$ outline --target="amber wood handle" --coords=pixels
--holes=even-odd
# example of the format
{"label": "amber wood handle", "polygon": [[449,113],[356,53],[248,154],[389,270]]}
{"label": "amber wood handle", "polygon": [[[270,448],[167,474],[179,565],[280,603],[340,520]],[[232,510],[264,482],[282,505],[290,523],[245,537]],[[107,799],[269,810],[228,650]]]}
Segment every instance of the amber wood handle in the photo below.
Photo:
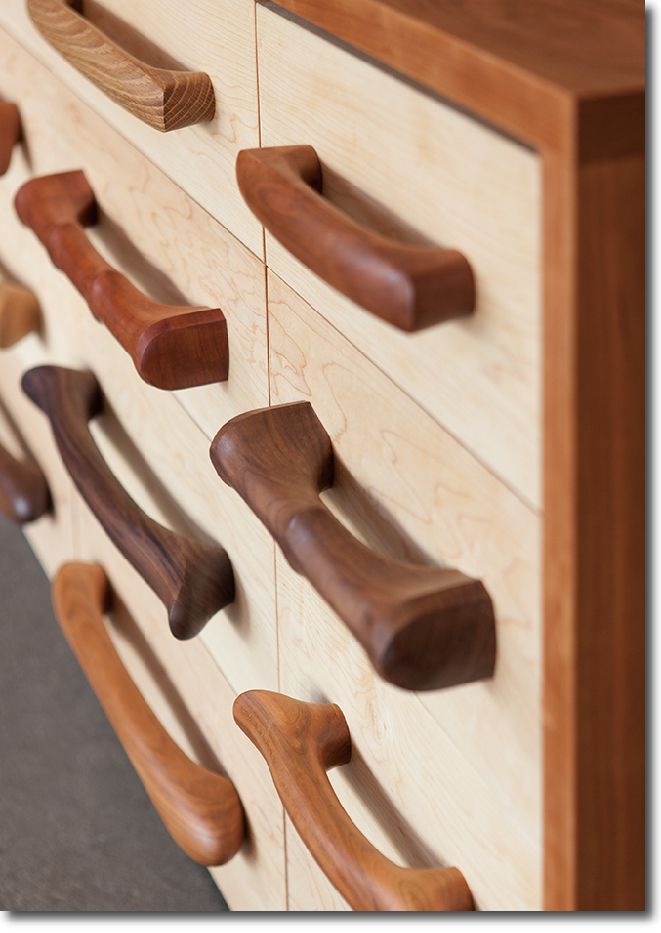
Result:
{"label": "amber wood handle", "polygon": [[27,0],[28,12],[34,24],[48,42],[75,68],[83,74],[111,99],[154,129],[164,132],[211,120],[215,113],[215,97],[210,77],[204,73],[154,67],[136,58],[125,51],[82,15],[84,5],[83,0]]}
{"label": "amber wood handle", "polygon": [[284,146],[240,151],[237,160],[237,180],[244,198],[255,215],[282,245],[312,271],[360,306],[404,331],[413,331],[474,312],[476,291],[474,276],[468,261],[456,250],[402,243],[383,236],[358,225],[322,196],[323,184],[321,165],[313,146]]}
{"label": "amber wood handle", "polygon": [[306,577],[349,627],[383,678],[399,686],[415,690],[444,687],[491,677],[495,661],[495,627],[491,601],[482,584],[453,569],[420,566],[381,557],[358,540],[336,519],[320,499],[320,492],[334,483],[334,457],[330,439],[309,403],[301,402],[246,413],[229,421],[216,436],[211,447],[211,460],[222,479],[235,489],[270,531],[293,568]]}
{"label": "amber wood handle", "polygon": [[357,828],[335,794],[326,773],[331,768],[349,763],[352,755],[351,736],[343,713],[337,705],[305,703],[280,694],[261,690],[254,690],[238,695],[233,707],[234,720],[266,759],[275,786],[286,811],[300,836],[326,876],[355,911],[469,911],[474,909],[473,899],[463,875],[455,868],[412,869],[396,865],[375,848]]}
{"label": "amber wood handle", "polygon": [[83,228],[97,223],[98,208],[94,193],[82,170],[31,179],[16,194],[15,205],[21,221],[33,230],[48,252],[54,264],[65,273],[86,301],[94,316],[104,323],[132,358],[137,371],[146,382],[162,389],[182,389],[226,380],[228,375],[228,347],[226,318],[220,310],[200,307],[175,307],[154,302],[139,291],[118,271],[110,267],[90,242]]}
{"label": "amber wood handle", "polygon": [[210,544],[175,533],[146,516],[121,486],[106,464],[90,432],[89,421],[102,412],[103,403],[102,391],[93,373],[42,365],[26,372],[22,380],[23,391],[48,417],[63,461],[78,490],[115,545],[141,575],[167,608],[170,627],[176,638],[185,639],[195,636],[212,616],[234,599],[233,573],[226,551],[219,544]]}
{"label": "amber wood handle", "polygon": [[243,809],[234,785],[229,779],[192,761],[172,739],[151,710],[123,664],[106,630],[103,616],[109,597],[108,583],[103,569],[97,564],[67,563],[58,571],[53,583],[53,600],[59,623],[68,642],[156,809],[172,837],[188,856],[205,866],[224,865],[241,847],[245,833]]}
{"label": "amber wood handle", "polygon": [[11,520],[19,524],[27,523],[38,519],[49,511],[51,504],[51,499],[47,481],[38,467],[34,464],[16,459],[0,443],[0,511]]}
{"label": "amber wood handle", "polygon": [[29,333],[36,331],[40,323],[40,317],[39,306],[35,295],[29,290],[15,283],[3,281],[0,285],[0,349],[5,349],[12,346]]}
{"label": "amber wood handle", "polygon": [[0,176],[4,175],[7,171],[11,161],[12,153],[15,146],[20,140],[21,136],[21,126],[20,113],[18,107],[11,103],[0,101]]}

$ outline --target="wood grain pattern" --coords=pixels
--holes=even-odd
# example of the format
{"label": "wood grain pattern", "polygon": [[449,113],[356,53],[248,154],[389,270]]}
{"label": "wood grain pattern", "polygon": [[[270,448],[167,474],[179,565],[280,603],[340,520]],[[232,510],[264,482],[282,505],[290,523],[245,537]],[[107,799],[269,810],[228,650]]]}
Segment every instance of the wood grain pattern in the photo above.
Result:
{"label": "wood grain pattern", "polygon": [[237,158],[237,181],[244,198],[255,214],[278,241],[308,268],[355,303],[402,330],[409,332],[473,313],[475,306],[475,279],[468,260],[456,250],[398,242],[359,225],[323,197],[323,171],[313,146],[283,146],[241,151]]}
{"label": "wood grain pattern", "polygon": [[326,775],[327,770],[350,762],[352,754],[351,735],[341,710],[337,705],[304,703],[280,694],[255,689],[239,696],[234,703],[233,712],[236,722],[265,758],[284,807],[316,861],[356,911],[466,911],[474,909],[471,893],[461,873],[455,868],[424,869],[420,870],[401,868],[385,857],[360,833],[338,800]]}
{"label": "wood grain pattern", "polygon": [[[358,6],[353,0],[275,0],[278,5],[302,17],[407,76],[536,146],[559,146],[566,139],[568,102],[574,99],[602,112],[602,129],[622,107],[635,111],[635,120],[642,126],[642,89],[644,85],[644,5],[634,0],[537,0],[536,4],[488,2],[484,0],[362,0]],[[600,132],[601,142],[606,148],[623,145],[611,132]]]}
{"label": "wood grain pattern", "polygon": [[228,372],[227,322],[219,309],[165,306],[151,300],[132,285],[123,274],[111,267],[92,245],[82,228],[97,223],[98,207],[94,194],[82,170],[33,179],[22,186],[16,196],[16,210],[23,223],[32,229],[46,248],[54,264],[65,273],[86,300],[93,314],[104,323],[131,356],[138,372],[145,381],[162,389],[181,389],[226,380]]}
{"label": "wood grain pattern", "polygon": [[[336,468],[334,486],[322,495],[325,503],[352,533],[377,553],[396,560],[454,568],[483,582],[494,604],[497,633],[496,669],[492,679],[443,691],[409,692],[393,687],[376,676],[364,652],[343,623],[303,576],[293,571],[278,548],[276,570],[281,691],[305,700],[332,698],[340,704],[354,737],[358,757],[332,781],[359,828],[391,859],[410,865],[459,864],[480,910],[539,910],[542,904],[541,520],[334,328],[271,272],[268,280],[272,404],[310,401],[332,440]],[[299,909],[340,909],[341,900],[294,837],[287,842],[290,890]]]}
{"label": "wood grain pattern", "polygon": [[213,615],[233,600],[235,591],[232,569],[226,553],[220,545],[193,540],[174,533],[146,516],[122,488],[106,465],[91,435],[88,422],[102,412],[103,402],[101,390],[93,374],[54,366],[35,367],[24,374],[21,384],[24,392],[48,417],[65,466],[81,494],[121,553],[136,567],[167,608],[170,627],[174,636],[181,639],[195,637]]}
{"label": "wood grain pattern", "polygon": [[108,96],[151,127],[164,133],[213,119],[215,112],[215,97],[210,77],[204,73],[155,68],[129,54],[83,17],[83,0],[27,0],[28,11],[35,26],[69,63],[88,78]]}
{"label": "wood grain pattern", "polygon": [[334,459],[331,441],[308,401],[245,413],[231,420],[219,431],[211,446],[211,459],[222,479],[236,490],[267,527],[293,567],[305,576],[347,625],[368,654],[376,670],[387,681],[411,690],[436,689],[491,677],[495,662],[495,629],[492,605],[483,584],[453,569],[418,566],[385,558],[363,545],[332,514],[320,499],[320,492],[333,485]]}
{"label": "wood grain pattern", "polygon": [[40,323],[40,313],[38,301],[34,293],[25,287],[6,281],[0,281],[0,349],[6,349],[11,347],[28,334],[37,330]]}
{"label": "wood grain pattern", "polygon": [[0,442],[0,510],[6,516],[17,523],[21,524],[33,521],[46,514],[51,505],[51,498],[46,479],[40,469],[32,462],[17,460]]}
{"label": "wood grain pattern", "polygon": [[18,107],[14,104],[0,100],[0,176],[4,175],[7,171],[10,164],[14,148],[19,141],[21,136],[21,126],[20,113]]}
{"label": "wood grain pattern", "polygon": [[53,601],[61,628],[142,782],[148,795],[172,837],[188,856],[202,865],[215,866],[225,864],[241,847],[245,834],[244,814],[237,791],[229,779],[194,762],[176,745],[148,705],[120,659],[105,628],[104,611],[112,598],[105,573],[100,565],[82,563],[65,563],[53,580]]}
{"label": "wood grain pattern", "polygon": [[[24,105],[24,96],[53,96],[49,86],[55,76],[78,99],[100,115],[100,123],[117,131],[181,188],[185,192],[259,256],[263,255],[263,231],[243,200],[235,182],[235,163],[237,151],[259,145],[254,2],[248,0],[161,0],[84,0],[84,19],[136,57],[153,66],[193,71],[202,70],[211,78],[217,106],[213,120],[163,134],[137,119],[74,69],[34,26],[28,14],[26,0],[1,0],[0,5],[0,25],[35,58],[33,69],[46,67],[44,84],[33,78],[31,87],[18,96],[3,78],[0,93]],[[92,168],[81,153],[58,170],[84,165],[88,177],[92,178]],[[126,167],[121,163],[116,173],[106,172],[105,179],[126,180]],[[81,141],[80,129],[68,142]],[[36,123],[40,135],[44,133],[44,121]],[[105,133],[93,137],[99,146]],[[122,224],[124,215],[116,215]],[[33,143],[39,134],[32,133]]]}
{"label": "wood grain pattern", "polygon": [[403,242],[453,246],[469,259],[476,278],[477,300],[474,314],[416,333],[405,334],[359,308],[312,273],[267,232],[266,247],[268,266],[298,293],[528,503],[541,509],[541,337],[542,313],[541,240],[541,167],[539,155],[392,75],[267,8],[258,8],[262,145],[285,146],[311,141],[323,166],[324,198],[361,225]]}

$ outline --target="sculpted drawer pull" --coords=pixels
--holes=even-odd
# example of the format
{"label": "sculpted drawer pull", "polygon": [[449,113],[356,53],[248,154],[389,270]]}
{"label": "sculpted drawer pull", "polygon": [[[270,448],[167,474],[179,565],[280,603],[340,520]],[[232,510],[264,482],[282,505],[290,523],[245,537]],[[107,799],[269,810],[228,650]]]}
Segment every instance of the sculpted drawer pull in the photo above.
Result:
{"label": "sculpted drawer pull", "polygon": [[459,251],[433,246],[418,246],[396,241],[361,227],[322,196],[323,184],[321,165],[313,146],[285,146],[241,151],[237,159],[237,180],[244,198],[255,215],[283,246],[317,275],[357,304],[400,329],[410,331],[473,313],[475,305],[475,282],[471,266]]}
{"label": "sculpted drawer pull", "polygon": [[350,762],[352,754],[351,736],[343,713],[337,705],[305,703],[277,693],[253,689],[239,696],[232,707],[235,721],[265,758],[278,794],[299,835],[326,876],[355,911],[469,911],[474,909],[473,899],[463,875],[455,868],[414,869],[398,866],[383,855],[363,836],[339,801],[327,777],[327,770]]}
{"label": "sculpted drawer pull", "polygon": [[27,6],[32,21],[47,41],[75,68],[83,74],[111,99],[154,129],[164,132],[211,120],[215,113],[215,99],[211,79],[204,73],[154,67],[134,57],[108,38],[102,31],[83,16],[84,0],[28,0]]}
{"label": "sculpted drawer pull", "polygon": [[46,479],[38,467],[32,463],[17,461],[0,443],[0,511],[11,520],[19,524],[27,523],[38,519],[50,510],[51,499]]}
{"label": "sculpted drawer pull", "polygon": [[137,371],[145,381],[159,388],[176,390],[227,380],[228,370],[227,322],[219,309],[168,306],[152,301],[131,284],[126,277],[107,263],[90,242],[83,228],[97,223],[98,209],[94,193],[81,170],[32,179],[23,185],[16,195],[15,206],[21,221],[33,230],[48,252],[54,264],[65,273],[86,301],[95,317],[104,323],[132,358]]}
{"label": "sculpted drawer pull", "polygon": [[16,105],[6,102],[0,101],[0,176],[4,175],[7,171],[9,167],[13,150],[15,146],[19,141],[21,136],[21,125],[19,109]]}
{"label": "sculpted drawer pull", "polygon": [[141,575],[167,608],[171,631],[178,639],[187,639],[197,635],[211,617],[234,599],[233,573],[226,551],[218,544],[210,544],[183,536],[164,527],[148,517],[123,489],[106,464],[90,432],[89,421],[101,413],[103,406],[102,392],[93,374],[54,366],[41,366],[25,372],[22,381],[23,392],[48,416],[63,461],[78,490],[117,548]]}
{"label": "sculpted drawer pull", "polygon": [[104,614],[109,597],[107,580],[103,569],[97,564],[67,563],[60,569],[53,583],[54,606],[63,632],[159,815],[173,838],[189,857],[206,866],[223,865],[238,851],[244,839],[245,827],[242,805],[232,782],[227,778],[192,761],[171,738],[147,704],[116,651],[105,627]]}
{"label": "sculpted drawer pull", "polygon": [[15,283],[3,281],[0,285],[0,349],[6,349],[12,346],[28,334],[37,330],[40,322],[39,306],[35,295],[29,290]]}
{"label": "sculpted drawer pull", "polygon": [[302,402],[249,412],[232,419],[218,433],[211,446],[211,460],[222,479],[235,489],[270,531],[294,569],[304,575],[350,629],[384,679],[404,688],[416,690],[444,687],[491,677],[495,661],[495,628],[491,601],[482,584],[454,569],[420,566],[382,557],[361,543],[336,519],[320,499],[320,492],[334,483],[334,459],[331,441],[309,403]]}

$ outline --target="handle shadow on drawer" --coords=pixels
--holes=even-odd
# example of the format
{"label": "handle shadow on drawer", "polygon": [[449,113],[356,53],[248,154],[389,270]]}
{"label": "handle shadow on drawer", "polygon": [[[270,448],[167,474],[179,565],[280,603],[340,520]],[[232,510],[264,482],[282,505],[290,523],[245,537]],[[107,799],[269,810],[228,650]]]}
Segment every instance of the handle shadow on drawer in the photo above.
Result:
{"label": "handle shadow on drawer", "polygon": [[75,68],[84,75],[111,99],[154,129],[165,132],[211,120],[215,113],[215,98],[212,84],[208,74],[177,69],[155,67],[133,56],[114,42],[100,29],[82,15],[83,0],[27,0],[28,12],[35,26],[49,43]]}
{"label": "handle shadow on drawer", "polygon": [[86,301],[94,316],[105,324],[117,340],[130,355],[141,378],[157,388],[174,390],[226,381],[228,374],[227,320],[219,309],[163,305],[148,298],[129,282],[123,274],[109,265],[92,244],[82,228],[95,225],[98,219],[98,206],[94,193],[82,171],[73,171],[33,179],[23,185],[16,195],[15,206],[21,221],[32,229],[47,250],[55,266],[64,272]]}
{"label": "handle shadow on drawer", "polygon": [[396,865],[375,848],[357,828],[335,794],[326,773],[331,768],[349,763],[352,755],[351,736],[343,713],[337,705],[305,703],[270,691],[253,690],[239,696],[232,707],[235,721],[264,757],[283,805],[297,831],[326,876],[355,911],[470,911],[474,909],[473,898],[463,875],[455,868],[412,869]]}
{"label": "handle shadow on drawer", "polygon": [[46,514],[51,509],[51,497],[46,479],[37,465],[27,461],[20,461],[14,457],[0,443],[0,511],[8,518],[18,524],[25,524],[36,520]]}
{"label": "handle shadow on drawer", "polygon": [[0,176],[4,175],[9,168],[14,147],[21,139],[21,126],[20,113],[18,107],[11,103],[0,101]]}
{"label": "handle shadow on drawer", "polygon": [[109,538],[166,606],[171,631],[179,640],[196,636],[209,619],[234,599],[234,582],[232,568],[226,552],[219,544],[195,540],[169,530],[145,515],[121,486],[106,464],[91,434],[89,422],[103,411],[103,397],[99,384],[92,373],[53,366],[42,366],[27,371],[22,378],[22,390],[48,417],[65,467],[83,498],[102,525]]}
{"label": "handle shadow on drawer", "polygon": [[491,677],[495,662],[495,626],[491,601],[482,583],[467,577],[457,570],[419,566],[382,557],[363,545],[335,518],[321,500],[320,493],[334,483],[334,458],[331,440],[308,402],[300,402],[249,412],[230,420],[218,433],[211,446],[211,459],[222,480],[235,489],[270,531],[294,570],[304,575],[352,631],[382,678],[404,688],[418,690],[445,687]]}
{"label": "handle shadow on drawer", "polygon": [[244,199],[255,215],[281,244],[299,260],[329,284],[360,306],[404,331],[412,331],[472,313],[475,309],[476,289],[473,271],[460,251],[433,246],[418,246],[393,240],[359,225],[323,197],[323,181],[321,165],[313,146],[284,146],[244,150],[237,157],[237,180]]}
{"label": "handle shadow on drawer", "polygon": [[60,569],[53,583],[53,602],[62,631],[142,782],[149,797],[172,837],[189,857],[206,866],[224,865],[241,847],[245,833],[244,813],[236,789],[229,779],[192,761],[172,739],[153,713],[123,664],[106,630],[104,616],[109,598],[108,582],[102,568],[97,564],[67,563]]}

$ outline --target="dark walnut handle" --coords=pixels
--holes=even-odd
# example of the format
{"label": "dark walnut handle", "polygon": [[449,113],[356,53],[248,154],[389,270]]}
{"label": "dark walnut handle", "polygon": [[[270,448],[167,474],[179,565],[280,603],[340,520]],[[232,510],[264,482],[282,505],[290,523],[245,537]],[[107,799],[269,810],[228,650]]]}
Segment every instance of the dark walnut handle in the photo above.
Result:
{"label": "dark walnut handle", "polygon": [[361,227],[322,196],[323,186],[322,169],[314,148],[310,146],[284,146],[240,151],[237,160],[237,180],[244,199],[255,215],[280,243],[307,267],[355,303],[398,328],[409,332],[472,313],[475,309],[476,289],[473,272],[466,258],[456,250],[402,243]]}
{"label": "dark walnut handle", "polygon": [[219,545],[195,540],[173,532],[146,516],[120,485],[106,464],[90,432],[89,421],[102,412],[103,400],[101,389],[92,373],[42,365],[26,372],[22,380],[23,391],[48,417],[64,464],[77,488],[113,543],[145,580],[167,608],[170,627],[175,638],[186,639],[196,636],[209,619],[234,599],[233,573],[226,551]]}
{"label": "dark walnut handle", "polygon": [[233,706],[234,719],[266,760],[275,786],[285,809],[301,838],[326,876],[355,911],[474,911],[473,898],[463,875],[455,868],[412,869],[396,865],[375,848],[357,828],[335,794],[326,773],[331,768],[349,763],[352,755],[351,736],[343,713],[337,705],[305,703],[270,691],[254,690],[239,695]]}
{"label": "dark walnut handle", "polygon": [[63,57],[66,61],[83,74],[107,96],[151,127],[162,132],[167,132],[191,125],[211,120],[215,113],[215,97],[210,77],[204,73],[154,67],[134,57],[108,38],[101,30],[84,18],[84,0],[28,0],[27,5],[29,14],[35,26],[44,37]]}
{"label": "dark walnut handle", "polygon": [[15,283],[4,281],[0,283],[0,349],[5,349],[11,347],[29,333],[37,331],[40,325],[40,314],[38,302],[35,295],[29,290]]}
{"label": "dark walnut handle", "polygon": [[169,306],[152,301],[132,285],[122,274],[107,263],[90,242],[83,228],[97,223],[98,207],[94,193],[81,170],[32,179],[22,186],[16,195],[15,206],[21,221],[35,233],[47,250],[54,265],[64,272],[86,301],[94,316],[105,324],[117,340],[131,356],[138,372],[144,381],[159,388],[172,390],[204,385],[226,380],[228,375],[227,321],[220,309]]}
{"label": "dark walnut handle", "polygon": [[24,524],[40,518],[51,509],[51,497],[46,479],[37,466],[29,462],[16,460],[0,443],[0,511],[8,518],[18,524]]}
{"label": "dark walnut handle", "polygon": [[149,797],[173,839],[189,857],[205,866],[224,865],[241,847],[245,834],[244,814],[237,791],[229,779],[192,761],[171,738],[147,704],[116,651],[105,627],[104,614],[110,595],[105,573],[98,564],[66,563],[58,572],[53,583],[53,602],[62,631],[142,782]]}
{"label": "dark walnut handle", "polygon": [[9,168],[14,147],[20,141],[21,135],[21,126],[20,113],[18,107],[11,103],[0,101],[0,176],[4,175]]}
{"label": "dark walnut handle", "polygon": [[334,457],[330,439],[309,403],[301,402],[248,412],[231,420],[217,434],[211,446],[211,460],[222,479],[235,489],[270,531],[294,569],[304,575],[343,620],[369,656],[377,672],[386,680],[410,690],[431,689],[475,681],[492,676],[495,662],[495,626],[491,601],[482,583],[452,569],[419,566],[379,556],[358,540],[336,519],[320,499],[320,492],[334,483]]}

